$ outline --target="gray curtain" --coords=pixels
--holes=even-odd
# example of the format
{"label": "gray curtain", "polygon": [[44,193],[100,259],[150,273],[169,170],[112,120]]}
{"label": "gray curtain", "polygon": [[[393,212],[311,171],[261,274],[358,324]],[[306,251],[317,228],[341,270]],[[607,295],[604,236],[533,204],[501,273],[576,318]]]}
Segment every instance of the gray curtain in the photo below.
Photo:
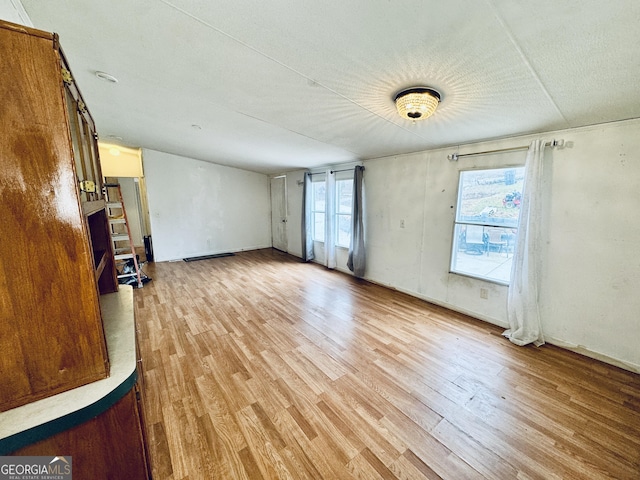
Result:
{"label": "gray curtain", "polygon": [[363,277],[365,272],[366,257],[365,252],[364,237],[363,214],[363,178],[364,166],[356,166],[354,173],[352,213],[352,226],[351,237],[347,267],[358,277]]}
{"label": "gray curtain", "polygon": [[305,171],[303,185],[303,200],[302,223],[302,258],[305,263],[314,259],[312,231],[312,204],[313,200],[312,196],[311,179],[311,174]]}

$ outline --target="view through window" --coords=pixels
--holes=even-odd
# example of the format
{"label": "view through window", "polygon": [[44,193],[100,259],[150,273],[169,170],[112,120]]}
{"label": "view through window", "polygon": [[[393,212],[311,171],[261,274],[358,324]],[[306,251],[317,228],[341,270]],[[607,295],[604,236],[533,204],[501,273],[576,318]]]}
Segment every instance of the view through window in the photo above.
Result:
{"label": "view through window", "polygon": [[[337,246],[348,248],[350,244],[351,236],[351,226],[353,191],[353,178],[349,179],[339,179],[335,181],[335,197],[332,199],[327,199],[327,195],[326,180],[316,181],[312,181],[312,210],[313,240],[319,242],[332,241]],[[326,239],[325,224],[327,212],[326,206],[328,201],[335,201],[335,213],[334,218],[329,220],[335,222],[335,230],[333,239]]]}
{"label": "view through window", "polygon": [[326,183],[323,179],[322,181],[316,181],[312,182],[312,214],[313,234],[312,236],[314,241],[323,242],[325,241],[325,214],[326,210],[325,206],[326,192]]}
{"label": "view through window", "polygon": [[351,178],[347,180],[336,180],[336,216],[337,234],[336,245],[349,249],[351,236],[351,229],[353,181]]}
{"label": "view through window", "polygon": [[505,284],[509,284],[511,271],[512,259],[517,237],[521,198],[524,180],[524,166],[494,169],[461,171],[460,175],[451,264],[451,271],[457,273]]}

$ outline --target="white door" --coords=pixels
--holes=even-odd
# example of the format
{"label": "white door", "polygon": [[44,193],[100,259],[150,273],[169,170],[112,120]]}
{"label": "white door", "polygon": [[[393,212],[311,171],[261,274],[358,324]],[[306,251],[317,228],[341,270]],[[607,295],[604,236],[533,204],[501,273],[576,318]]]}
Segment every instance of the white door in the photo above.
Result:
{"label": "white door", "polygon": [[271,179],[271,196],[272,218],[272,246],[277,249],[286,252],[287,250],[287,227],[286,198],[286,176],[279,176]]}

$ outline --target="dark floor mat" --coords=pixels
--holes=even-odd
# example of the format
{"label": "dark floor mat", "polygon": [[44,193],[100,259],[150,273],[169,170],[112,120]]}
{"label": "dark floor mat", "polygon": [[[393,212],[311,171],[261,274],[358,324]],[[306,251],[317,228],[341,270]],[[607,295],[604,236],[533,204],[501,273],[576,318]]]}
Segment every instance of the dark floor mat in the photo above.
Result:
{"label": "dark floor mat", "polygon": [[183,260],[186,262],[189,262],[201,260],[211,259],[225,257],[232,256],[236,255],[233,253],[222,253],[218,254],[208,255],[203,256],[193,257],[184,258]]}

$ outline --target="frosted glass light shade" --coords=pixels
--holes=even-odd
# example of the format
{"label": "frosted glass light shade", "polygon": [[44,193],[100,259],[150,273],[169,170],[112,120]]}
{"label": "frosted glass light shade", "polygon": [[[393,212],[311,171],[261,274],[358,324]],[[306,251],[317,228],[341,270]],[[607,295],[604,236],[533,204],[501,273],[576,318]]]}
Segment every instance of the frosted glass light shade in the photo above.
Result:
{"label": "frosted glass light shade", "polygon": [[415,87],[401,91],[396,95],[395,100],[397,110],[400,116],[406,119],[414,121],[426,119],[434,113],[440,101],[440,94],[436,91],[430,88],[424,87]]}

